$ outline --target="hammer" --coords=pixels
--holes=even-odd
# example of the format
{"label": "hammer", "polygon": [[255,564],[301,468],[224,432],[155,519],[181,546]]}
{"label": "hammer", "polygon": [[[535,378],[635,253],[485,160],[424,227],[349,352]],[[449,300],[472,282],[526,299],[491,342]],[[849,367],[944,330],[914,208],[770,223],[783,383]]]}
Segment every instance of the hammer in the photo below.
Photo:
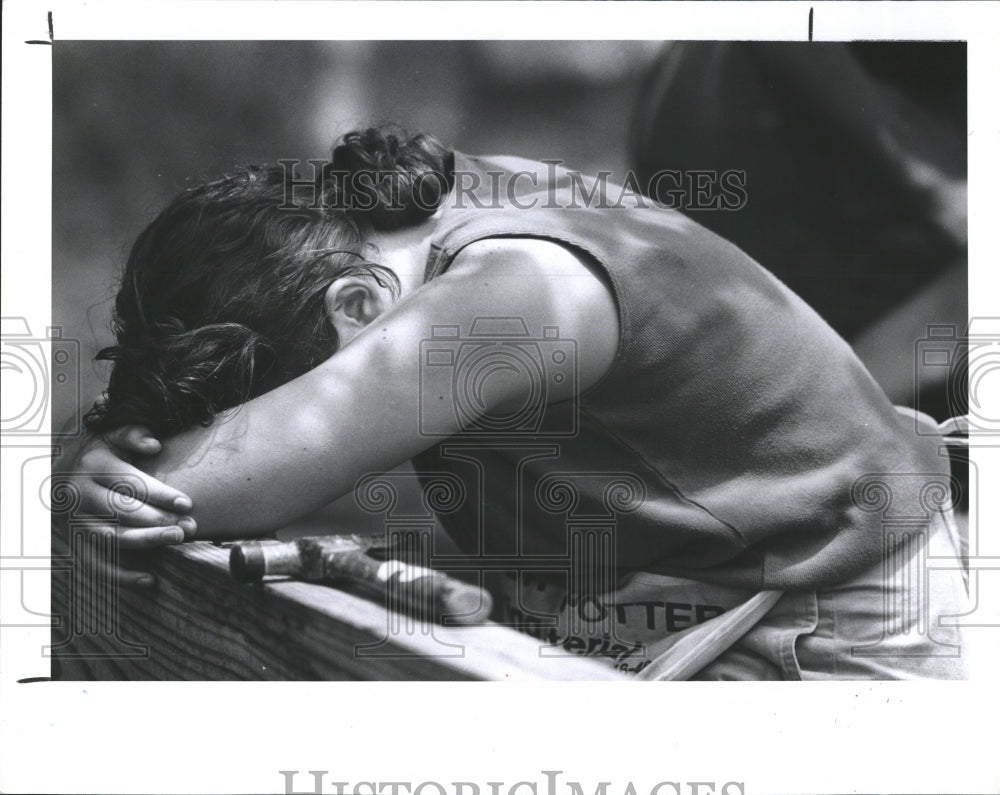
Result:
{"label": "hammer", "polygon": [[446,616],[451,624],[476,624],[486,620],[492,609],[492,601],[488,592],[438,571],[406,563],[396,559],[380,559],[369,553],[386,553],[389,549],[384,536],[352,535],[303,537],[287,543],[239,542],[230,549],[230,572],[236,580],[246,583],[260,581],[265,575],[291,575],[308,581],[327,582],[350,581],[373,591],[386,594],[392,609],[416,611],[417,615],[439,622]]}

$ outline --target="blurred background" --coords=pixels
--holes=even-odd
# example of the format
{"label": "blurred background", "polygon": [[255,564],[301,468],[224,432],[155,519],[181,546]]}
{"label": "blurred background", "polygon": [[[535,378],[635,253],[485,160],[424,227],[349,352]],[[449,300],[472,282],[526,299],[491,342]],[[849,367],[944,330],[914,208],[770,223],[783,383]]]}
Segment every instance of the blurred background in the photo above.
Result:
{"label": "blurred background", "polygon": [[[374,122],[393,121],[413,131],[427,131],[463,152],[558,159],[583,172],[608,171],[620,182],[631,167],[644,181],[659,169],[736,169],[746,171],[747,205],[737,211],[690,211],[692,217],[733,240],[795,289],[851,341],[894,400],[945,415],[960,409],[942,385],[943,372],[914,374],[914,346],[930,323],[966,325],[965,195],[965,50],[963,44],[800,44],[616,42],[58,42],[54,46],[53,175],[53,323],[82,344],[81,390],[86,410],[107,377],[92,357],[111,340],[109,321],[116,280],[135,235],[176,192],[246,162],[326,158],[337,135]],[[56,385],[53,411],[56,422],[75,414],[77,395]]]}

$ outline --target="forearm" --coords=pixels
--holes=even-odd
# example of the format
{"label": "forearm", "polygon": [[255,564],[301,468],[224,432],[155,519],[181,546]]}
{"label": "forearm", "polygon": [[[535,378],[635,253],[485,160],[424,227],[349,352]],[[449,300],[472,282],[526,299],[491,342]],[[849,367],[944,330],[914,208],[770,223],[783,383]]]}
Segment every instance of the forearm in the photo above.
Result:
{"label": "forearm", "polygon": [[253,536],[270,532],[350,492],[360,477],[372,471],[385,471],[412,457],[430,442],[419,435],[417,426],[418,334],[398,323],[387,332],[368,334],[310,372],[217,418],[209,428],[196,428],[165,441],[163,453],[147,463],[148,473],[192,497],[198,538],[227,538]]}
{"label": "forearm", "polygon": [[[338,428],[320,405],[303,406],[288,410],[278,396],[266,396],[217,420],[210,428],[191,431],[166,441],[163,452],[145,469],[155,477],[191,496],[200,539],[219,539],[265,535],[351,491],[359,476],[383,463],[344,427]],[[389,469],[397,462],[387,462],[381,468]]]}

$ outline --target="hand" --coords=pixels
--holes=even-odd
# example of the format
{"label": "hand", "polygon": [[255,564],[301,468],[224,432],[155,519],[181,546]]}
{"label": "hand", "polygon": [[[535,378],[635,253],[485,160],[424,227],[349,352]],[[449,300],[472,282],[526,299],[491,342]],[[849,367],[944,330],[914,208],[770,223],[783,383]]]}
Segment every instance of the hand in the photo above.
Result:
{"label": "hand", "polygon": [[[194,535],[197,529],[194,519],[187,514],[193,509],[192,501],[185,494],[162,483],[131,464],[135,457],[160,453],[161,445],[145,427],[132,425],[123,427],[100,437],[88,437],[75,449],[67,452],[55,466],[54,491],[63,483],[72,489],[75,499],[74,516],[91,520],[82,524],[88,533],[116,536],[119,550],[139,550],[180,543]],[[120,585],[147,587],[155,584],[152,575],[119,567],[117,576]]]}

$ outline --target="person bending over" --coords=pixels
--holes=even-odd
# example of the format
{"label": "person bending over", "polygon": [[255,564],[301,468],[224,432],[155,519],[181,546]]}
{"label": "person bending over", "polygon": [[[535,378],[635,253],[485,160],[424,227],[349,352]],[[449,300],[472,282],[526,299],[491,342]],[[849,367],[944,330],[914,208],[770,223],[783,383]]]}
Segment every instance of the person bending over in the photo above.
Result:
{"label": "person bending over", "polygon": [[[639,676],[677,634],[738,608],[762,592],[773,593],[772,608],[696,679],[962,677],[959,630],[938,625],[938,616],[959,612],[964,590],[959,572],[934,572],[924,614],[885,615],[921,554],[952,555],[947,496],[926,497],[949,476],[932,423],[895,409],[846,344],[803,301],[740,250],[677,212],[646,203],[580,198],[597,184],[568,171],[516,158],[467,157],[422,134],[413,138],[374,129],[350,134],[335,148],[323,206],[288,197],[283,168],[252,168],[182,193],[139,236],[128,259],[115,307],[116,343],[99,355],[113,362],[107,393],[88,416],[90,437],[62,467],[79,479],[86,511],[101,513],[114,477],[140,476],[149,487],[145,503],[111,528],[123,549],[264,535],[350,492],[365,475],[411,460],[422,477],[449,477],[462,497],[439,518],[494,594],[495,618]],[[518,572],[520,560],[565,557],[584,526],[603,528],[598,550],[563,570]],[[895,512],[921,518],[910,543],[895,545],[883,531],[885,494]]]}

